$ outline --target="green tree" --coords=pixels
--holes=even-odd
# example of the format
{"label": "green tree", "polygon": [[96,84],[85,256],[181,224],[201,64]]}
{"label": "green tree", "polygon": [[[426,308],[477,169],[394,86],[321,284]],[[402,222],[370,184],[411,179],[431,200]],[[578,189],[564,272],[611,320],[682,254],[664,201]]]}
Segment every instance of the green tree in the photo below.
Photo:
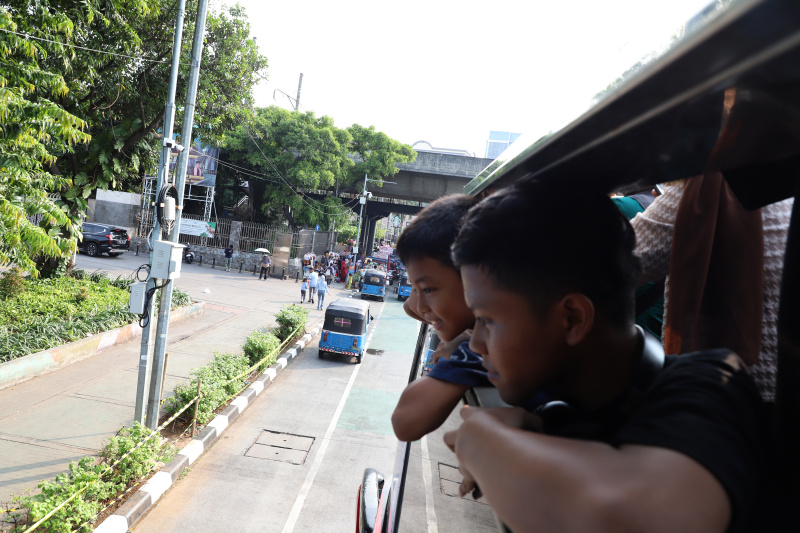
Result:
{"label": "green tree", "polygon": [[[0,31],[0,49],[0,165],[0,263],[14,263],[20,268],[37,276],[35,261],[37,257],[60,257],[74,251],[74,241],[62,238],[59,227],[65,227],[71,233],[77,230],[63,210],[48,196],[47,192],[70,186],[69,180],[47,171],[57,161],[52,149],[65,153],[71,152],[75,144],[88,142],[90,137],[84,130],[87,124],[79,118],[66,112],[51,100],[67,93],[68,89],[62,76],[42,68],[42,64],[47,62],[48,53],[39,42],[25,39],[14,33],[20,29],[9,12],[0,8]],[[68,18],[63,14],[50,17],[48,30],[69,37],[73,28]],[[33,224],[28,217],[41,216],[41,225]]]}
{"label": "green tree", "polygon": [[351,240],[355,240],[357,233],[357,225],[347,225],[342,227],[337,227],[337,239],[339,243],[344,244]]}
{"label": "green tree", "polygon": [[316,117],[313,112],[302,113],[274,107],[256,109],[251,124],[241,126],[227,135],[222,145],[229,160],[265,178],[241,177],[249,181],[254,195],[254,204],[264,222],[277,223],[286,220],[295,232],[302,226],[319,225],[326,228],[331,228],[335,219],[338,228],[348,225],[353,201],[345,204],[336,196],[324,196],[321,200],[310,198],[311,193],[324,193],[350,187],[360,188],[365,172],[378,181],[399,171],[395,163],[413,161],[417,154],[411,147],[398,142],[371,127],[367,128],[357,125],[344,129],[336,128],[330,116]]}
{"label": "green tree", "polygon": [[386,233],[386,228],[382,225],[377,225],[376,228],[375,235],[375,239],[376,243],[385,237]]}
{"label": "green tree", "polygon": [[[60,225],[61,231],[52,232],[52,227],[44,228],[56,244],[78,238],[79,221],[87,206],[86,199],[97,189],[135,189],[146,173],[154,172],[159,152],[160,137],[158,130],[163,123],[172,49],[172,38],[177,3],[172,0],[38,0],[34,3],[24,0],[8,0],[0,8],[7,24],[14,24],[16,31],[49,41],[34,41],[39,56],[18,52],[13,59],[20,61],[20,68],[41,72],[40,78],[26,80],[31,89],[21,96],[37,109],[46,103],[62,113],[51,121],[62,137],[44,136],[39,139],[46,157],[39,157],[44,168],[53,176],[43,189],[59,193],[60,199],[57,204],[72,222],[47,218],[45,223]],[[243,119],[252,103],[251,87],[264,73],[268,63],[249,38],[249,26],[242,7],[234,6],[209,14],[194,123],[204,140],[214,142]],[[197,0],[188,0],[186,10],[180,72],[176,101],[181,102],[186,89]],[[46,82],[49,77],[61,82],[55,93]],[[83,137],[63,135],[70,127],[79,130]],[[52,272],[56,266],[51,262],[43,266],[46,274]],[[176,132],[180,129],[180,108],[177,114]],[[81,48],[72,48],[68,44],[80,44]],[[18,145],[8,150],[23,150]]]}

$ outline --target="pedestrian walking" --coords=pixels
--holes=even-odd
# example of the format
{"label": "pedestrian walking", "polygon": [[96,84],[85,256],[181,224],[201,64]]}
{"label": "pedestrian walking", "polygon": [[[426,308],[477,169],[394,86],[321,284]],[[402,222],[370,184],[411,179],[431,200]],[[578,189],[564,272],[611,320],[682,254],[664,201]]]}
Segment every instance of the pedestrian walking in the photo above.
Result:
{"label": "pedestrian walking", "polygon": [[314,304],[314,298],[315,292],[317,288],[319,278],[318,274],[314,269],[309,276],[309,302]]}
{"label": "pedestrian walking", "polygon": [[259,280],[263,278],[265,281],[268,277],[269,273],[269,269],[271,262],[269,255],[267,253],[263,253],[261,260],[261,267],[260,271]]}
{"label": "pedestrian walking", "polygon": [[317,290],[317,294],[318,302],[317,309],[322,310],[324,303],[325,296],[328,290],[328,286],[326,282],[324,277],[320,277],[318,281]]}
{"label": "pedestrian walking", "polygon": [[226,271],[230,271],[232,261],[233,251],[233,247],[234,246],[230,245],[224,250],[226,266]]}
{"label": "pedestrian walking", "polygon": [[301,284],[300,290],[301,292],[301,304],[304,303],[306,296],[307,291],[309,287],[308,280],[307,278],[304,278]]}

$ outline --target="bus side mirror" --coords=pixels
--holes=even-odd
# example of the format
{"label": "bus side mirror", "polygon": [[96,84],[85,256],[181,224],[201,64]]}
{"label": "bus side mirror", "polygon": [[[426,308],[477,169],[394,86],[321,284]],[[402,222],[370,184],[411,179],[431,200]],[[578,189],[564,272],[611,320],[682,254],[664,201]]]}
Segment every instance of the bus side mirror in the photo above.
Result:
{"label": "bus side mirror", "polygon": [[370,316],[370,319],[371,321],[375,319],[374,318],[371,314]]}

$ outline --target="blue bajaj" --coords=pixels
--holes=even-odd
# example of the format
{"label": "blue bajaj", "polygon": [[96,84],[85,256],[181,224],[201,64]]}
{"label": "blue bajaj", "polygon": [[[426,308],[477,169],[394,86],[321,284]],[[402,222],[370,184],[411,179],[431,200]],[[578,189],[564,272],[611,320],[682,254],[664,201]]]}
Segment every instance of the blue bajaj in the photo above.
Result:
{"label": "blue bajaj", "polygon": [[355,357],[357,364],[361,362],[366,343],[368,327],[372,319],[369,312],[369,303],[351,299],[340,299],[329,304],[326,310],[324,323],[319,344],[319,358],[323,358],[326,353],[333,353]]}
{"label": "blue bajaj", "polygon": [[376,270],[367,270],[363,278],[363,283],[361,291],[361,298],[364,299],[368,297],[380,299],[379,300],[384,302],[386,287],[386,275],[384,272]]}
{"label": "blue bajaj", "polygon": [[400,276],[397,289],[398,300],[402,301],[407,299],[411,293],[411,284],[408,278],[408,274],[404,272]]}

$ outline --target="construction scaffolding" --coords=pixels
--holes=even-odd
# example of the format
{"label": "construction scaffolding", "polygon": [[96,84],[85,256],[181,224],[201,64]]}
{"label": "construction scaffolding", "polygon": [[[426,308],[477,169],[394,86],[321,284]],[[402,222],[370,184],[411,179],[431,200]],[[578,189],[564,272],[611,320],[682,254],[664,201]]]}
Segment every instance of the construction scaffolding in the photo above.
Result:
{"label": "construction scaffolding", "polygon": [[[215,147],[202,146],[199,141],[189,148],[189,167],[185,183],[183,199],[184,204],[188,201],[196,201],[203,202],[203,210],[202,221],[210,221],[213,206],[219,149]],[[153,225],[153,209],[157,191],[155,190],[158,178],[147,176],[144,181],[142,189],[142,203],[139,224],[139,238],[147,238]],[[175,148],[170,156],[169,173],[174,174],[178,152]]]}
{"label": "construction scaffolding", "polygon": [[[143,184],[141,214],[139,224],[139,236],[145,238],[147,237],[153,225],[153,212],[156,193],[156,177],[146,177]],[[198,201],[203,202],[203,210],[202,221],[209,221],[211,217],[213,206],[215,186],[194,185],[187,183],[184,189],[184,204],[188,201]]]}

